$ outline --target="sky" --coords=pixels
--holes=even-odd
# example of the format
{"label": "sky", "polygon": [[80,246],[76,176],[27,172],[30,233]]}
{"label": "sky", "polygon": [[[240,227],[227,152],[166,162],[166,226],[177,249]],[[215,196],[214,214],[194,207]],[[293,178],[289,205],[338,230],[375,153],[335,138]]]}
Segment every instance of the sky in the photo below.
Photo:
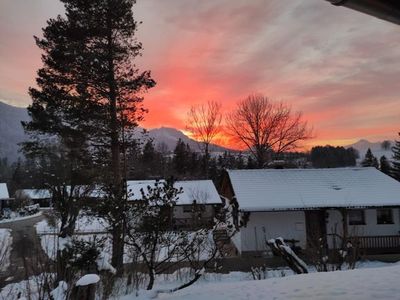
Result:
{"label": "sky", "polygon": [[[143,70],[151,70],[157,85],[146,94],[144,105],[150,110],[141,126],[151,128],[165,126],[184,130],[187,112],[191,106],[214,100],[222,103],[224,113],[231,111],[238,101],[253,93],[261,93],[274,100],[289,103],[294,111],[302,111],[304,119],[314,128],[314,138],[307,145],[348,145],[360,139],[375,141],[395,138],[399,130],[400,110],[400,27],[390,23],[341,7],[332,6],[325,0],[151,0],[138,0],[133,11],[137,20],[142,22],[137,33],[138,38],[143,44],[143,54],[136,63]],[[23,107],[27,106],[31,101],[27,93],[28,87],[35,85],[35,72],[41,65],[40,52],[34,44],[33,35],[39,35],[47,19],[63,12],[63,6],[57,0],[0,0],[0,101]]]}

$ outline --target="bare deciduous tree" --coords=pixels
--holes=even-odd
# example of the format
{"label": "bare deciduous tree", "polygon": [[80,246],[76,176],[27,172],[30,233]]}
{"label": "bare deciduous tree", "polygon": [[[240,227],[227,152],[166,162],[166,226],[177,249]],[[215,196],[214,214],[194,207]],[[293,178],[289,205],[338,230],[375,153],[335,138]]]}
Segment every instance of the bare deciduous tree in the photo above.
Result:
{"label": "bare deciduous tree", "polygon": [[291,108],[287,105],[281,102],[273,102],[265,96],[256,94],[249,96],[238,103],[236,109],[227,116],[227,127],[229,134],[233,136],[237,141],[247,147],[257,160],[258,167],[262,168],[269,159],[272,152],[279,153],[295,149],[299,146],[299,142],[311,138],[312,131],[304,120],[303,122],[301,113],[292,113]]}
{"label": "bare deciduous tree", "polygon": [[201,143],[201,147],[204,152],[205,158],[205,162],[204,166],[206,176],[208,171],[209,151],[209,145],[213,140],[220,130],[220,126],[222,118],[221,109],[221,103],[214,101],[208,101],[207,104],[203,104],[198,106],[192,106],[188,114],[187,124],[186,129],[191,132],[192,136]]}

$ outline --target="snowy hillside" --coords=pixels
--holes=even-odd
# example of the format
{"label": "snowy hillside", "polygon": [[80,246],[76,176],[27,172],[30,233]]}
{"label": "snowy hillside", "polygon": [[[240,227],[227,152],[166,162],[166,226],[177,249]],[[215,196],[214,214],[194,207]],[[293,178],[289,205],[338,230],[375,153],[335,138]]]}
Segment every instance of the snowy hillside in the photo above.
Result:
{"label": "snowy hillside", "polygon": [[[156,145],[156,146],[162,143],[166,145],[171,152],[174,149],[178,140],[180,139],[186,143],[190,146],[192,150],[196,151],[200,150],[199,143],[192,139],[187,136],[180,131],[174,128],[166,127],[162,127],[158,128],[152,129],[148,131],[149,137],[153,139]],[[231,151],[231,150],[211,143],[210,147],[210,151],[216,152]]]}
{"label": "snowy hillside", "polygon": [[[382,149],[381,142],[369,142],[368,140],[362,139],[357,142],[353,144],[345,146],[345,148],[349,148],[351,147],[359,151],[361,161],[364,157],[369,147],[370,148],[374,156],[378,158],[378,159],[383,155],[390,159],[392,158],[392,152],[389,148],[389,150]],[[394,145],[394,141],[391,141],[392,146]]]}

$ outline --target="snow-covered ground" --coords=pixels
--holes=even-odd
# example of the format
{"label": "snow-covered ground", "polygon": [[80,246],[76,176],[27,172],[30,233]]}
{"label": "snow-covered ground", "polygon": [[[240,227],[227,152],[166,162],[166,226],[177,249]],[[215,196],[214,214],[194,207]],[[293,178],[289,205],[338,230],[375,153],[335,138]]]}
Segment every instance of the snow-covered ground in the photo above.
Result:
{"label": "snow-covered ground", "polygon": [[10,255],[12,242],[11,231],[10,229],[0,229],[0,272],[6,271],[9,265],[10,261]]}
{"label": "snow-covered ground", "polygon": [[[394,264],[366,261],[357,263],[356,270],[316,273],[309,267],[311,274],[293,275],[292,271],[286,268],[275,270],[269,270],[265,280],[258,281],[252,280],[252,273],[234,272],[227,274],[206,273],[197,283],[190,287],[172,294],[164,293],[156,293],[157,290],[167,290],[179,286],[190,278],[187,271],[182,270],[170,275],[161,275],[157,276],[154,290],[149,292],[141,290],[139,292],[134,291],[129,295],[116,297],[115,299],[128,300],[136,299],[141,300],[154,298],[159,299],[213,299],[217,300],[256,299],[359,299],[367,300],[372,299],[400,299],[400,285],[397,281],[400,277],[400,263]],[[88,240],[95,237],[90,232],[100,232],[106,229],[107,225],[103,220],[95,217],[81,216],[78,222],[79,232],[88,232],[88,235],[78,235],[77,238]],[[45,221],[41,221],[36,226],[37,232],[41,233],[42,245],[51,258],[54,254],[57,236],[53,234],[57,229],[53,228]],[[105,255],[109,255],[111,248],[108,240],[103,250]],[[109,256],[102,259],[106,264],[109,260]],[[127,291],[126,287],[120,290]],[[97,235],[98,238],[105,235]],[[124,257],[126,263],[128,259]]]}
{"label": "snow-covered ground", "polygon": [[[108,225],[107,221],[99,217],[90,215],[80,214],[77,220],[76,225],[76,230],[74,230],[78,233],[84,233],[103,232],[107,230]],[[52,234],[58,232],[60,224],[58,221],[58,227],[51,226],[46,219],[36,224],[36,231],[40,234],[47,234],[45,233]]]}
{"label": "snow-covered ground", "polygon": [[43,213],[39,211],[40,212],[38,212],[34,214],[25,216],[21,216],[16,212],[12,212],[11,217],[6,219],[2,219],[0,220],[0,224],[7,223],[24,220],[40,216]]}
{"label": "snow-covered ground", "polygon": [[154,291],[144,292],[136,299],[133,294],[119,298],[122,300],[143,299],[171,299],[177,300],[184,299],[198,300],[211,299],[215,300],[270,299],[320,299],[331,300],[338,299],[342,300],[347,299],[357,300],[394,299],[400,299],[400,286],[399,282],[400,274],[400,264],[378,268],[359,269],[355,270],[305,274],[255,281],[201,283],[176,292],[172,294],[162,293],[158,294]]}
{"label": "snow-covered ground", "polygon": [[[232,272],[228,274],[205,273],[202,278],[192,286],[172,294],[156,292],[161,290],[165,291],[176,287],[188,281],[191,277],[186,269],[182,269],[173,274],[157,275],[154,287],[152,291],[139,290],[137,293],[132,287],[132,292],[126,296],[120,295],[129,289],[123,283],[116,296],[109,298],[115,300],[182,299],[200,300],[209,299],[217,300],[268,299],[338,299],[342,300],[353,299],[367,300],[386,299],[400,299],[400,286],[398,282],[400,275],[400,263],[394,264],[378,262],[366,262],[358,264],[359,269],[347,271],[341,271],[322,273],[314,273],[299,275],[295,275],[289,269],[285,268],[268,271],[266,280],[253,281],[251,273],[239,272]],[[42,276],[37,278],[33,277],[28,281],[7,285],[0,293],[0,299],[10,299],[3,296],[20,294],[27,297],[29,289],[32,294],[32,299],[36,300],[39,289],[37,285]]]}
{"label": "snow-covered ground", "polygon": [[[50,280],[48,279],[55,276],[51,274],[46,273],[36,276],[29,277],[29,280],[24,280],[20,282],[8,284],[0,290],[0,300],[10,300],[19,299],[24,300],[29,299],[34,300],[38,300],[49,299],[44,297],[44,292],[42,287],[44,282]],[[58,300],[65,300],[63,299],[55,299]]]}

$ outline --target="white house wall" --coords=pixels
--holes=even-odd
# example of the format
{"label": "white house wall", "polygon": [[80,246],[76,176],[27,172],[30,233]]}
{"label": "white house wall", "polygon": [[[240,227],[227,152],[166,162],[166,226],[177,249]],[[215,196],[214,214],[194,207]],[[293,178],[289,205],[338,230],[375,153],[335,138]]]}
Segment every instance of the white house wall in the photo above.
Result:
{"label": "white house wall", "polygon": [[241,252],[254,251],[264,251],[269,249],[266,243],[267,240],[273,238],[281,237],[285,239],[294,239],[300,241],[297,245],[303,248],[306,246],[306,236],[305,215],[303,211],[286,211],[284,212],[251,212],[250,215],[249,220],[246,226],[240,229],[240,236],[241,248]]}
{"label": "white house wall", "polygon": [[[377,209],[368,209],[364,210],[365,214],[365,225],[348,225],[348,235],[351,236],[381,236],[400,235],[400,212],[398,208],[392,208],[393,220],[394,224],[377,224]],[[335,232],[334,228],[336,227],[336,232],[340,237],[342,234],[342,217],[341,213],[337,210],[328,210],[327,225],[327,233],[330,234],[336,233]],[[328,246],[332,247],[331,242]]]}
{"label": "white house wall", "polygon": [[400,226],[399,217],[399,208],[394,208],[396,209],[392,209],[393,217],[393,224],[377,224],[377,211],[374,209],[365,210],[365,221],[366,225],[353,225],[349,226],[349,234],[352,234],[362,236],[376,236],[395,235],[399,235]]}
{"label": "white house wall", "polygon": [[237,232],[231,237],[231,240],[236,248],[240,254],[241,254],[243,250],[242,247],[241,235],[241,231]]}

